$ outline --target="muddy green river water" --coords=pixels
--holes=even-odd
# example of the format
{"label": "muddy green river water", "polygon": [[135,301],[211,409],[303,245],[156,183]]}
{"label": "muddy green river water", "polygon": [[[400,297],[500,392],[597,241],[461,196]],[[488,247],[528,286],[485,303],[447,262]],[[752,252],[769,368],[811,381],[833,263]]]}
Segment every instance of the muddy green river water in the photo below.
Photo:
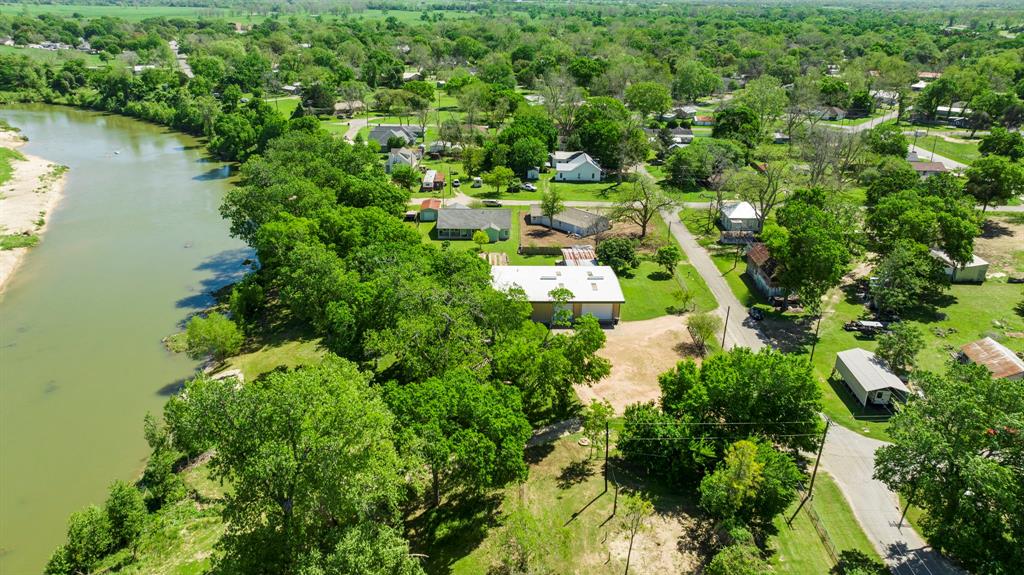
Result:
{"label": "muddy green river water", "polygon": [[111,480],[136,478],[147,454],[141,426],[146,412],[158,413],[168,394],[195,370],[196,363],[164,350],[160,338],[174,331],[188,314],[209,304],[209,292],[242,276],[242,263],[251,253],[230,236],[217,208],[229,184],[228,166],[207,160],[199,141],[164,128],[122,117],[61,107],[36,106],[0,109],[0,118],[21,129],[30,139],[23,151],[69,167],[63,201],[50,216],[44,241],[32,249],[0,298],[0,574],[40,573],[52,550],[63,540],[67,514],[90,503],[101,504]]}

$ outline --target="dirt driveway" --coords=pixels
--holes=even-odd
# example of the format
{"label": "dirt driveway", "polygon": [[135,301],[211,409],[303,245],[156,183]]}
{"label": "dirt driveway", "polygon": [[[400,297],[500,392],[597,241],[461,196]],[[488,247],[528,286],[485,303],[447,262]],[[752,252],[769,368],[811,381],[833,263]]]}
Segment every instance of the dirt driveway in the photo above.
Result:
{"label": "dirt driveway", "polygon": [[658,375],[672,368],[685,357],[684,352],[693,342],[685,328],[683,316],[670,315],[649,320],[619,323],[615,328],[605,332],[607,340],[605,347],[597,353],[612,362],[612,368],[609,376],[592,387],[577,386],[577,394],[585,404],[594,399],[608,399],[619,415],[628,404],[659,399]]}

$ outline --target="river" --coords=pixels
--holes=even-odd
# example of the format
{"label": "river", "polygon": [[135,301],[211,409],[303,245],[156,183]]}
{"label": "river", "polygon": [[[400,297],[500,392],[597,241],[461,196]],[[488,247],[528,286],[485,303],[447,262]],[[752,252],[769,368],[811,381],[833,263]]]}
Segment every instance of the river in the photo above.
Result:
{"label": "river", "polygon": [[23,151],[69,167],[63,202],[52,212],[44,239],[29,253],[0,298],[0,574],[40,573],[52,550],[63,541],[67,514],[91,503],[102,504],[110,481],[137,478],[147,453],[141,427],[146,412],[159,413],[165,400],[196,367],[195,361],[165,351],[160,338],[175,331],[187,314],[210,304],[209,291],[238,279],[249,250],[228,235],[228,225],[218,214],[219,203],[230,184],[228,165],[207,160],[198,140],[155,125],[117,116],[49,105],[0,109],[0,116],[30,138]]}

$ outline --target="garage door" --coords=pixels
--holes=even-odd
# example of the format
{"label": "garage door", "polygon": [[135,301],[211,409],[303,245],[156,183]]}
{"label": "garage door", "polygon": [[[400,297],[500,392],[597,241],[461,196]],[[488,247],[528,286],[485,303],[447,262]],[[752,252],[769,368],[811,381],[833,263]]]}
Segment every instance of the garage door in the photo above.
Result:
{"label": "garage door", "polygon": [[613,304],[583,304],[581,312],[582,315],[593,315],[598,319],[604,321],[609,321],[613,320]]}

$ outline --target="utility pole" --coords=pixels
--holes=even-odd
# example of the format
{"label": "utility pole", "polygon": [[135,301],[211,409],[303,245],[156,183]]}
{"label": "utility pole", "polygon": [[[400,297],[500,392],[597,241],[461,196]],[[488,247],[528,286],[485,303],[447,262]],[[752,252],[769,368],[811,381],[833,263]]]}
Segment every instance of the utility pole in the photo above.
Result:
{"label": "utility pole", "polygon": [[819,313],[813,340],[812,343],[812,348],[810,353],[809,364],[813,362],[816,346],[818,340],[818,336],[823,313]]}
{"label": "utility pole", "polygon": [[726,348],[725,343],[725,339],[727,331],[728,324],[731,311],[731,306],[727,308],[727,312],[724,324],[722,338],[721,346],[724,352]]}
{"label": "utility pole", "polygon": [[807,494],[792,515],[787,521],[787,525],[791,525],[792,521],[803,506],[812,496],[813,487],[821,456],[829,428],[832,422],[827,416],[826,418],[826,424],[818,451]]}
{"label": "utility pole", "polygon": [[604,469],[604,493],[606,493],[608,489],[608,466],[609,444],[609,422],[606,421],[605,438],[605,446]]}

